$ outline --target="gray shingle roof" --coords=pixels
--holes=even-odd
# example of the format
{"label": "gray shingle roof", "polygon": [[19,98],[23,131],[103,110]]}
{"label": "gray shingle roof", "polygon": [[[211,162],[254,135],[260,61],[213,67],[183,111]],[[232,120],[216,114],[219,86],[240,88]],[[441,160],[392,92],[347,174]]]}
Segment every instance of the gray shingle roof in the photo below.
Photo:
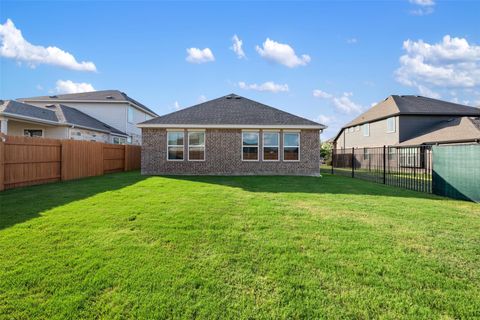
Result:
{"label": "gray shingle roof", "polygon": [[464,117],[455,117],[426,128],[421,134],[411,139],[402,142],[398,145],[414,145],[440,143],[466,141],[473,141],[480,140],[480,118]]}
{"label": "gray shingle roof", "polygon": [[65,122],[82,127],[85,127],[109,132],[114,134],[123,135],[127,136],[125,133],[96,119],[88,115],[77,109],[63,105],[58,105],[55,107],[59,108],[63,115]]}
{"label": "gray shingle roof", "polygon": [[381,119],[395,115],[441,115],[464,116],[480,116],[480,109],[450,102],[430,98],[419,96],[406,95],[402,96],[397,95],[393,95],[374,106],[344,126],[343,128],[345,128]]}
{"label": "gray shingle roof", "polygon": [[6,113],[14,115],[23,116],[54,122],[60,125],[75,125],[81,127],[110,133],[124,136],[128,136],[125,133],[98,120],[74,108],[63,105],[52,105],[45,107],[40,107],[27,104],[12,100],[8,100],[0,104],[0,113]]}
{"label": "gray shingle roof", "polygon": [[58,119],[54,111],[49,110],[44,108],[41,108],[27,104],[12,100],[7,100],[0,104],[0,112],[3,112],[17,115],[22,116],[30,117],[49,121],[58,122]]}
{"label": "gray shingle roof", "polygon": [[56,104],[56,101],[94,101],[121,101],[130,102],[137,105],[141,108],[155,115],[157,115],[154,111],[137,101],[130,97],[125,93],[118,90],[103,90],[101,91],[86,92],[82,93],[66,94],[47,96],[41,96],[26,98],[21,98],[17,100],[22,101],[26,102],[35,100],[36,101],[40,100],[43,101],[49,101]]}
{"label": "gray shingle roof", "polygon": [[318,123],[280,110],[252,100],[233,94],[222,97],[199,104],[159,117],[144,122],[139,125],[224,125],[269,125],[288,126],[292,125],[326,127]]}

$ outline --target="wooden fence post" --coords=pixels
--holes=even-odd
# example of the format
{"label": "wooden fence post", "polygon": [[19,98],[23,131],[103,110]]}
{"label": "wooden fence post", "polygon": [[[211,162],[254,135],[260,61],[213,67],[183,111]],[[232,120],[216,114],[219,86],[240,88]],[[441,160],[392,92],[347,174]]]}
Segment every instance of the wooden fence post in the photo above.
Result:
{"label": "wooden fence post", "polygon": [[4,189],[5,168],[4,164],[5,154],[5,145],[3,141],[3,137],[1,135],[0,138],[0,191],[3,191]]}
{"label": "wooden fence post", "polygon": [[61,181],[64,181],[66,176],[66,171],[65,158],[66,158],[64,154],[65,150],[64,146],[65,142],[65,141],[62,140],[60,144],[60,163]]}
{"label": "wooden fence post", "polygon": [[128,169],[128,145],[124,145],[124,171],[127,171]]}

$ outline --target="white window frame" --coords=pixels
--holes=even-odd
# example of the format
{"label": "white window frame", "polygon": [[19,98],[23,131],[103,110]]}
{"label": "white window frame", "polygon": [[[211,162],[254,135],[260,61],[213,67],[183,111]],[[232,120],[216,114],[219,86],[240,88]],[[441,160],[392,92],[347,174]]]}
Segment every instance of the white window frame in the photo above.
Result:
{"label": "white window frame", "polygon": [[[259,151],[260,143],[259,145],[260,139],[260,131],[258,130],[242,130],[241,152],[241,157],[242,161],[249,162],[258,162],[260,158],[260,149]],[[244,141],[243,137],[244,133],[256,133],[257,135],[257,143],[256,145],[248,146],[244,146],[243,141],[244,143]],[[246,147],[256,147],[257,149],[257,159],[244,159],[243,156],[243,148]]]}
{"label": "white window frame", "polygon": [[358,131],[356,132],[360,131],[360,125],[358,125],[355,127],[355,131]]}
{"label": "white window frame", "polygon": [[[278,131],[263,131],[262,134],[262,160],[265,162],[279,162],[280,160],[281,155],[280,154],[281,150],[280,145],[280,132]],[[276,160],[266,160],[265,157],[265,147],[270,148],[277,148],[277,154],[278,156]],[[265,145],[265,133],[270,134],[276,134],[278,143],[277,145]],[[243,156],[243,151],[242,154]]]}
{"label": "white window frame", "polygon": [[[41,131],[41,133],[42,133],[40,137],[43,138],[45,134],[44,129],[27,128],[24,128],[23,130],[23,134],[25,137],[25,130],[30,130]],[[37,137],[39,136],[35,136],[33,137]],[[29,135],[28,137],[30,137]]]}
{"label": "white window frame", "polygon": [[367,137],[370,136],[370,123],[366,123],[362,125],[362,128],[363,136]]}
{"label": "white window frame", "polygon": [[[187,153],[187,157],[188,161],[192,161],[197,162],[205,161],[206,155],[206,135],[205,130],[191,130],[187,131],[188,142]],[[190,143],[190,134],[193,133],[203,133],[204,137],[204,141],[203,145],[195,145],[191,146]],[[203,147],[203,159],[190,159],[190,148],[192,147],[199,148]]]}
{"label": "white window frame", "polygon": [[[301,136],[300,131],[284,131],[283,134],[283,143],[282,154],[282,158],[284,162],[300,162],[301,156]],[[296,160],[285,160],[285,148],[289,148],[287,147],[298,147],[298,159]],[[298,146],[293,146],[285,145],[285,135],[288,134],[297,134],[298,136]]]}
{"label": "white window frame", "polygon": [[[166,145],[167,143],[166,155],[167,161],[177,161],[175,162],[184,161],[185,159],[185,131],[183,130],[168,130],[167,133],[167,138]],[[182,133],[183,135],[183,144],[181,145],[170,145],[169,143],[169,139],[168,135],[171,133]],[[183,155],[182,159],[169,159],[169,147],[182,147],[183,151]]]}
{"label": "white window frame", "polygon": [[133,124],[134,122],[134,108],[132,106],[128,106],[127,111],[127,122]]}
{"label": "white window frame", "polygon": [[[386,132],[389,133],[395,133],[396,131],[396,124],[395,117],[391,117],[386,119],[386,126],[387,124]],[[394,128],[390,130],[389,127],[389,123],[391,120],[392,128]]]}

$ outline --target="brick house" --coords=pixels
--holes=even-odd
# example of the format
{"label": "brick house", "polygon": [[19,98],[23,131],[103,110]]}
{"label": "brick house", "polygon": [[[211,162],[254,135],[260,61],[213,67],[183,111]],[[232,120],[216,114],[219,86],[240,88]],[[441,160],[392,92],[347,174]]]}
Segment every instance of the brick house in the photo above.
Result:
{"label": "brick house", "polygon": [[234,94],[209,101],[138,124],[142,131],[142,175],[175,175],[179,174],[200,175],[302,175],[315,176],[319,175],[320,155],[320,133],[327,127],[323,125]]}

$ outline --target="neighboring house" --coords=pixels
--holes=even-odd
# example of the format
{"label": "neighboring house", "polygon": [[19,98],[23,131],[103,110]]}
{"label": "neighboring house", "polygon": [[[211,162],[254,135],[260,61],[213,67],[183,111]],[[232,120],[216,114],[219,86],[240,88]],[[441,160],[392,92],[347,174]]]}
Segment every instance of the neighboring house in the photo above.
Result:
{"label": "neighboring house", "polygon": [[343,127],[334,139],[335,149],[342,149],[404,145],[441,144],[480,142],[480,109],[454,103],[418,96],[403,96],[393,95],[368,110]]}
{"label": "neighboring house", "polygon": [[6,135],[23,136],[39,137],[61,139],[70,139],[94,141],[109,143],[114,143],[127,138],[127,134],[84,113],[74,108],[59,104],[51,105],[44,107],[40,107],[27,104],[12,100],[4,101],[0,99],[0,132]]}
{"label": "neighboring house", "polygon": [[98,91],[81,93],[45,96],[17,99],[17,100],[34,105],[42,107],[53,104],[65,104],[81,111],[127,134],[127,138],[118,140],[118,143],[122,143],[141,144],[141,130],[135,125],[141,122],[148,120],[158,115],[146,106],[131,98],[124,93],[117,90],[107,90],[103,91]]}
{"label": "neighboring house", "polygon": [[326,126],[233,94],[203,103],[141,123],[143,140],[142,149],[142,174],[153,175],[175,174],[228,175],[319,175],[320,155],[320,134]]}

